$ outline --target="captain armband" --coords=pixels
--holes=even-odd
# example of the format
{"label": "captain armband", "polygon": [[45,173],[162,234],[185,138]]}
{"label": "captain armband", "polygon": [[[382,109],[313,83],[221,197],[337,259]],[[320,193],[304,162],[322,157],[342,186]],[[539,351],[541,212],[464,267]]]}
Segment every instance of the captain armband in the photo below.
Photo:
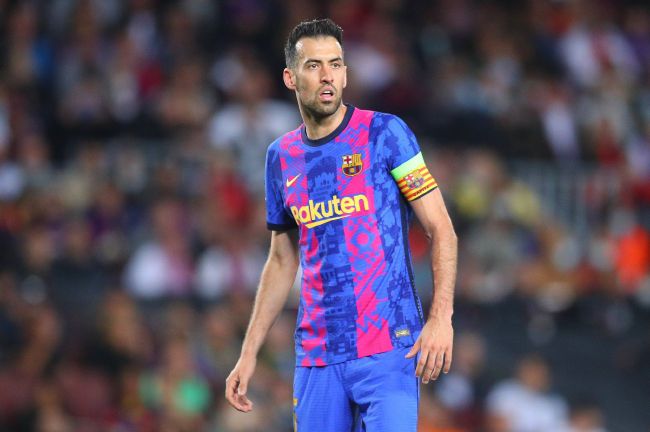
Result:
{"label": "captain armband", "polygon": [[421,152],[391,171],[391,174],[395,180],[401,192],[408,201],[412,201],[437,188],[437,184],[435,180],[431,175],[425,164]]}

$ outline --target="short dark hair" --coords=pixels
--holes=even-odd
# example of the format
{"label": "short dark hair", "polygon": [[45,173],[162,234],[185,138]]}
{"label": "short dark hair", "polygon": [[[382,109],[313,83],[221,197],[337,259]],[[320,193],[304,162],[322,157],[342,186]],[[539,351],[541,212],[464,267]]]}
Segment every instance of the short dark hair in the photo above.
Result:
{"label": "short dark hair", "polygon": [[316,19],[309,21],[304,21],[298,24],[291,32],[287,40],[285,47],[285,61],[288,68],[296,67],[297,55],[296,44],[301,38],[308,37],[326,37],[330,36],[335,38],[343,47],[342,37],[343,39],[343,29],[330,19],[326,18],[324,19]]}

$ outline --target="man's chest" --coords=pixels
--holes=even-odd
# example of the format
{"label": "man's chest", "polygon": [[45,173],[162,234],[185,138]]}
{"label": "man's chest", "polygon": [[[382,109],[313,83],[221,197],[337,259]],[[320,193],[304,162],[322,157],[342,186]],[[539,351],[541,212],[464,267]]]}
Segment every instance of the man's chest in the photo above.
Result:
{"label": "man's chest", "polygon": [[373,172],[379,168],[377,159],[371,150],[371,145],[362,145],[346,146],[342,145],[336,149],[313,150],[304,153],[301,157],[287,158],[283,171],[284,204],[290,211],[297,223],[305,225],[309,228],[335,220],[363,214],[374,211],[373,188]]}

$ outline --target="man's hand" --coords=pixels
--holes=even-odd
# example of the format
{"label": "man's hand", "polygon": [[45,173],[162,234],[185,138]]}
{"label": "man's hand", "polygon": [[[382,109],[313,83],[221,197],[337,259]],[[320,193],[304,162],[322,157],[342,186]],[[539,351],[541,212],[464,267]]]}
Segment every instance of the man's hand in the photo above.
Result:
{"label": "man's hand", "polygon": [[423,328],[420,335],[405,358],[414,358],[420,350],[421,354],[417,365],[416,372],[416,376],[421,377],[424,384],[427,384],[431,379],[436,380],[441,372],[448,373],[450,369],[452,360],[453,340],[453,328],[451,323],[451,319],[434,318],[430,318]]}
{"label": "man's hand", "polygon": [[245,357],[241,356],[234,368],[226,380],[225,396],[228,402],[236,409],[242,412],[250,412],[253,408],[253,403],[247,398],[246,393],[248,388],[248,384],[254,372],[256,365],[256,357]]}

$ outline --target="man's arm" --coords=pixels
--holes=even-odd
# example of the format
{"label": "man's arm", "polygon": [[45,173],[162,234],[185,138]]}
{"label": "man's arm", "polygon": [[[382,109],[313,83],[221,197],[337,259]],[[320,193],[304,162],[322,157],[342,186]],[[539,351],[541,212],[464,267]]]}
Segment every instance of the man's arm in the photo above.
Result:
{"label": "man's arm", "polygon": [[284,232],[273,231],[271,241],[269,256],[262,272],[261,278],[255,300],[252,314],[243,344],[239,360],[226,380],[225,396],[229,403],[239,411],[248,412],[252,410],[253,404],[246,396],[249,381],[255,369],[257,356],[269,330],[284,307],[298,268],[297,230],[291,230]]}
{"label": "man's arm", "polygon": [[457,238],[439,188],[416,200],[411,202],[412,207],[426,233],[431,245],[431,256],[434,279],[434,294],[431,308],[429,312],[427,321],[419,337],[406,358],[410,358],[421,352],[416,371],[416,375],[422,378],[425,385],[431,379],[436,380],[442,369],[446,374],[450,368],[452,359],[453,339],[452,315],[457,263]]}

